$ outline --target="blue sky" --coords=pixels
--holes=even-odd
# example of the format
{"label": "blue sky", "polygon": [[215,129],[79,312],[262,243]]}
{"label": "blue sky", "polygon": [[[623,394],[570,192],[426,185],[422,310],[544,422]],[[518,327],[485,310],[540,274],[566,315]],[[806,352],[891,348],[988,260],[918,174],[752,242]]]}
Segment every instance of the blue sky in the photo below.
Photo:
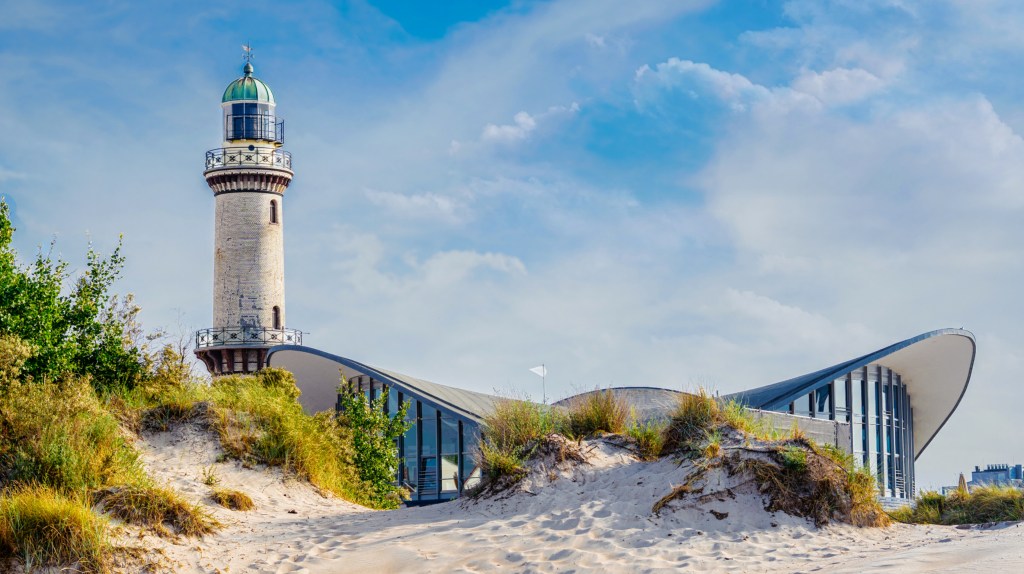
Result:
{"label": "blue sky", "polygon": [[107,251],[123,233],[129,263],[119,289],[136,293],[147,327],[190,330],[210,326],[213,199],[202,178],[203,152],[220,144],[219,96],[241,69],[241,43],[254,44],[256,74],[275,90],[297,174],[285,202],[288,321],[312,346],[431,380],[486,391],[516,389],[539,396],[539,381],[526,369],[542,362],[549,366],[549,394],[557,397],[597,385],[711,386],[725,393],[802,374],[932,329],[963,326],[978,335],[979,352],[974,379],[960,409],[918,463],[922,486],[947,484],[976,464],[1024,461],[1021,442],[1000,440],[1018,432],[1016,406],[1024,402],[1020,285],[1024,279],[1024,107],[1020,105],[1024,7],[1009,1],[842,0],[447,2],[440,8],[409,2],[247,2],[242,4],[0,1],[0,191],[14,207],[18,247],[27,254],[54,238],[62,255],[78,263],[89,241]]}

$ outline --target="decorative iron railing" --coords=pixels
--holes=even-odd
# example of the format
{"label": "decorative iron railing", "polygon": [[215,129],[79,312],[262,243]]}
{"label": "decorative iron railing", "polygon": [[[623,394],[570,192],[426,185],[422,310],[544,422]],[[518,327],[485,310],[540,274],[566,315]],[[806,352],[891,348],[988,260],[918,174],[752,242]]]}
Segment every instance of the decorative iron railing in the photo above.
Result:
{"label": "decorative iron railing", "polygon": [[296,345],[302,345],[302,331],[290,329],[276,329],[257,327],[242,327],[238,328],[212,328],[196,331],[196,348],[203,348],[223,346]]}
{"label": "decorative iron railing", "polygon": [[242,147],[236,148],[217,148],[206,152],[206,170],[228,167],[276,167],[291,170],[292,160],[289,152],[274,149],[260,148],[249,149]]}
{"label": "decorative iron railing", "polygon": [[230,114],[225,117],[225,136],[228,141],[241,139],[269,141],[283,143],[284,120],[268,114]]}

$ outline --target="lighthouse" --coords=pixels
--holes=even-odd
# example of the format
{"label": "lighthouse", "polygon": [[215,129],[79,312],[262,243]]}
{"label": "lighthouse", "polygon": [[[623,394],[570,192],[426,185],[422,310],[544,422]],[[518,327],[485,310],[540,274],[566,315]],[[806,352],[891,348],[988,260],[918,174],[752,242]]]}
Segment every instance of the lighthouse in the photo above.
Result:
{"label": "lighthouse", "polygon": [[206,152],[204,177],[214,196],[215,228],[213,298],[213,326],[196,332],[195,353],[213,376],[252,373],[266,366],[267,351],[274,346],[301,344],[302,332],[286,327],[284,267],[284,194],[293,177],[291,154],[284,150],[284,121],[276,115],[276,102],[268,85],[254,76],[250,51],[247,47],[243,75],[229,84],[222,97],[223,140],[220,147]]}

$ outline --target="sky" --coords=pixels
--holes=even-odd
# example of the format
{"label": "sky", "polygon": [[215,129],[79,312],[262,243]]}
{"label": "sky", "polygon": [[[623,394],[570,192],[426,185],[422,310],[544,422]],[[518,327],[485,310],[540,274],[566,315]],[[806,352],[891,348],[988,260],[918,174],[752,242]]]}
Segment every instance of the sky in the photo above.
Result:
{"label": "sky", "polygon": [[241,72],[243,42],[253,44],[256,75],[274,89],[296,175],[284,202],[288,327],[303,330],[308,346],[437,382],[482,391],[542,396],[531,366],[547,365],[547,396],[556,399],[597,386],[642,385],[732,392],[805,374],[934,329],[961,326],[977,335],[975,372],[960,407],[917,463],[919,487],[939,487],[979,464],[1024,462],[1024,443],[1019,441],[1024,311],[1024,115],[1024,4],[1009,0],[654,0],[448,1],[439,6],[395,0],[210,3],[75,2],[0,0],[0,192],[12,206],[17,248],[27,258],[56,240],[55,251],[81,269],[88,244],[108,253],[122,234],[127,263],[116,291],[135,293],[146,329],[186,332],[211,326],[214,198],[203,180],[204,151],[220,146],[220,95]]}

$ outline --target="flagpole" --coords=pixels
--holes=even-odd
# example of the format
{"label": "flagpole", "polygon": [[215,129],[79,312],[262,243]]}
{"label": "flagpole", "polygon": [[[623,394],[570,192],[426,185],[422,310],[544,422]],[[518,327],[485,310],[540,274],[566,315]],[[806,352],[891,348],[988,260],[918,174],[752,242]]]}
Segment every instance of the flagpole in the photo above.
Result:
{"label": "flagpole", "polygon": [[546,367],[542,362],[542,390],[543,404],[547,405],[546,394]]}

